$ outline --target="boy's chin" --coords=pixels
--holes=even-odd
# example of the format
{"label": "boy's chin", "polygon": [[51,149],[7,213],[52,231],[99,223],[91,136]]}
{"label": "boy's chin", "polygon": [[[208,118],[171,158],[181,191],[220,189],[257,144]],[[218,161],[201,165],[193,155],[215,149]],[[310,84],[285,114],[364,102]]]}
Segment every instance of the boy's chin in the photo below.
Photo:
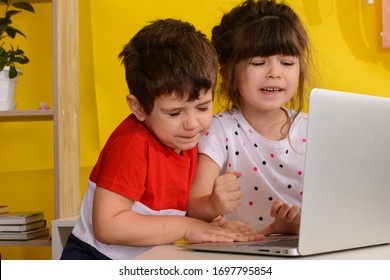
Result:
{"label": "boy's chin", "polygon": [[194,148],[198,143],[196,141],[196,143],[181,145],[177,145],[176,147],[172,148],[175,152],[179,153],[184,150],[190,150]]}

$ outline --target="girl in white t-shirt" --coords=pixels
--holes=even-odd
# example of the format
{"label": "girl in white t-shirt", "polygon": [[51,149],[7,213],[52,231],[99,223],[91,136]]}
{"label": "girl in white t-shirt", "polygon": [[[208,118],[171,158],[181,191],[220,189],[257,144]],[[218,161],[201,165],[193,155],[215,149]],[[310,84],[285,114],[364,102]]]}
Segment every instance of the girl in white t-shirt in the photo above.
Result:
{"label": "girl in white t-shirt", "polygon": [[299,232],[300,209],[302,197],[305,146],[306,142],[307,114],[302,112],[304,105],[304,96],[309,59],[308,36],[300,20],[293,10],[285,4],[279,4],[275,1],[263,0],[255,1],[245,1],[223,16],[220,24],[212,29],[212,41],[217,50],[222,78],[220,96],[225,98],[229,109],[214,116],[212,125],[199,144],[200,155],[197,173],[192,186],[188,214],[206,220],[211,220],[219,215],[226,215],[226,218],[243,221],[263,234],[282,233],[295,234]]}

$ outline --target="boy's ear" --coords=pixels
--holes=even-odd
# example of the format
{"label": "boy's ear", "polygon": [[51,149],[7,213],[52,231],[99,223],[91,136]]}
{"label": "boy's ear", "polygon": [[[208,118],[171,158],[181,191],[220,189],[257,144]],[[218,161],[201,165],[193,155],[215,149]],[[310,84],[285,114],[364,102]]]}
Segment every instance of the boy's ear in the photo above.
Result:
{"label": "boy's ear", "polygon": [[140,121],[144,121],[146,116],[146,115],[143,108],[136,97],[134,95],[128,94],[126,97],[127,102],[129,107],[133,113],[137,118]]}

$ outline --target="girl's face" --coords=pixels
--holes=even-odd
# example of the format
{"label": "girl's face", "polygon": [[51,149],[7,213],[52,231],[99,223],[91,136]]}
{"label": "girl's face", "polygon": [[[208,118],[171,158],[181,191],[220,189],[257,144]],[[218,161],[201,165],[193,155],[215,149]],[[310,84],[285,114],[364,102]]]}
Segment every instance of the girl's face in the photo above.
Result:
{"label": "girl's face", "polygon": [[243,60],[237,64],[236,75],[236,85],[241,97],[241,105],[243,111],[256,113],[267,112],[274,110],[278,110],[292,98],[296,91],[298,86],[299,80],[300,65],[298,57],[281,55],[274,55],[267,57],[254,57],[248,60]]}

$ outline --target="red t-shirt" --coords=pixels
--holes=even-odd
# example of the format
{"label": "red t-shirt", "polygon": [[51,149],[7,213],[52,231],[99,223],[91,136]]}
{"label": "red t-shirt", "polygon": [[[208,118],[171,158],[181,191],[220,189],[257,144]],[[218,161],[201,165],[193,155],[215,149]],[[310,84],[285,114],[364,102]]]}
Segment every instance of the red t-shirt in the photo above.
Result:
{"label": "red t-shirt", "polygon": [[198,151],[197,146],[190,150],[182,152],[182,155],[177,154],[171,149],[160,143],[142,123],[138,121],[134,115],[130,115],[112,133],[100,154],[97,162],[90,175],[90,180],[97,185],[141,203],[154,211],[159,211],[169,209],[176,209],[182,211],[186,211],[191,184],[195,174],[198,160]]}

